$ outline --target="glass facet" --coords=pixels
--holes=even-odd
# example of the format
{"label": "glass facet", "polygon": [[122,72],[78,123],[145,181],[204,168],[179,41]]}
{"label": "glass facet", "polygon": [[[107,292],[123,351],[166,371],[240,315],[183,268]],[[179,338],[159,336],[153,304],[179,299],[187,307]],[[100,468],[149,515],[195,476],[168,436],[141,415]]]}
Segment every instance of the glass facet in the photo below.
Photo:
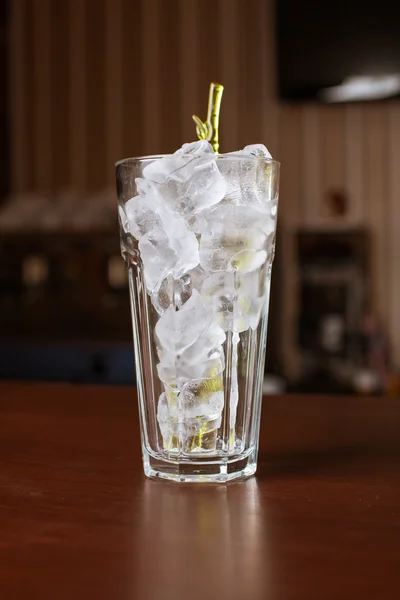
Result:
{"label": "glass facet", "polygon": [[233,154],[184,159],[172,173],[169,156],[125,159],[116,164],[116,171],[122,255],[128,268],[144,468],[146,475],[181,482],[221,482],[248,477],[256,471],[272,261],[274,257],[279,181],[279,163],[270,159]]}

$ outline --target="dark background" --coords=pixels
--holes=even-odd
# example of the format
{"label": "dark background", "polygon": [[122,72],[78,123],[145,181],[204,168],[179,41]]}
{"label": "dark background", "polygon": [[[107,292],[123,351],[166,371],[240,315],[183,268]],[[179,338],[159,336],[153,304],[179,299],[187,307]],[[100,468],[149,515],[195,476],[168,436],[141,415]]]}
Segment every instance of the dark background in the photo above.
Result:
{"label": "dark background", "polygon": [[278,0],[277,5],[277,38],[279,91],[282,98],[288,100],[302,100],[316,98],[319,90],[324,87],[336,85],[342,82],[346,77],[356,75],[379,75],[400,73],[400,4],[391,0],[370,3],[359,0],[350,0],[346,2],[327,2],[315,0]]}

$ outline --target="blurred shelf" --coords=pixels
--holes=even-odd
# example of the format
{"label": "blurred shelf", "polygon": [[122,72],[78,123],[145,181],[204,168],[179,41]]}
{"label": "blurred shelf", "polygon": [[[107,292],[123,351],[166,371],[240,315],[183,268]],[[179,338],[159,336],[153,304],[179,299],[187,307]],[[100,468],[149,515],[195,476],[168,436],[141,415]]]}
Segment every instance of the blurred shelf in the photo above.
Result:
{"label": "blurred shelf", "polygon": [[121,257],[118,234],[114,231],[76,232],[65,232],[59,233],[15,232],[0,236],[0,339],[56,341],[74,341],[131,342],[132,336],[127,278],[123,261]]}

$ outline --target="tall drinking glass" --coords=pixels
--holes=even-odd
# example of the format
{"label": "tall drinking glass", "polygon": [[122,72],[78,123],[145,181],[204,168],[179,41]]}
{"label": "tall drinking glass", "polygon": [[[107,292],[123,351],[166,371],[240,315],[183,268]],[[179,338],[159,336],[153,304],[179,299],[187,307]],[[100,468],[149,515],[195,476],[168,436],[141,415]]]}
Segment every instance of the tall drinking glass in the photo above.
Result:
{"label": "tall drinking glass", "polygon": [[199,154],[189,151],[174,155],[125,159],[116,163],[116,171],[122,255],[128,268],[144,471],[146,475],[181,482],[221,482],[248,477],[256,472],[271,272],[274,255],[279,181],[279,162],[258,155],[235,153],[225,155]]}

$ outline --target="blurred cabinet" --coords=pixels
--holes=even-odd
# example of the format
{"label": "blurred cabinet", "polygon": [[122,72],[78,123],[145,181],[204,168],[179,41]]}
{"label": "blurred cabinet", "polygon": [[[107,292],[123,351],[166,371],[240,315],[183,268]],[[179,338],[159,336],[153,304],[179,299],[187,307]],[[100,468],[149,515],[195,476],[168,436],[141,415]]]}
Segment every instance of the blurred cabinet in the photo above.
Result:
{"label": "blurred cabinet", "polygon": [[123,261],[120,255],[118,236],[112,232],[93,233],[31,234],[26,233],[2,235],[0,241],[0,338],[5,339],[112,341],[130,342],[132,337],[127,280]]}
{"label": "blurred cabinet", "polygon": [[299,302],[296,326],[297,347],[300,359],[300,379],[294,387],[293,391],[306,392],[350,392],[349,381],[354,370],[365,363],[365,337],[363,329],[364,316],[371,308],[371,241],[369,231],[360,229],[341,231],[316,231],[302,230],[297,232],[296,241],[298,298]]}

